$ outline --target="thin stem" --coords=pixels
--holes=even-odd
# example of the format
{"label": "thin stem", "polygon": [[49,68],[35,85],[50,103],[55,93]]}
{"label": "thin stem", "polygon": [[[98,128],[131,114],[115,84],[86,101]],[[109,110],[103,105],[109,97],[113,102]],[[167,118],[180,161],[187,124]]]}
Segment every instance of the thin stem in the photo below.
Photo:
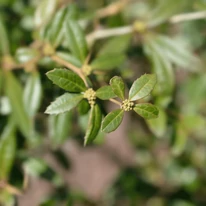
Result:
{"label": "thin stem", "polygon": [[118,105],[122,105],[120,104],[122,103],[116,100],[111,98],[111,99],[108,100]]}
{"label": "thin stem", "polygon": [[20,196],[21,194],[22,196],[22,191],[21,191],[17,188],[13,186],[2,180],[1,182],[0,180],[0,190],[2,188],[6,190],[11,194]]}
{"label": "thin stem", "polygon": [[130,26],[127,26],[111,29],[97,30],[91,33],[87,36],[87,40],[88,44],[92,44],[95,40],[109,37],[114,36],[116,36],[128,34],[133,32],[133,27],[129,25]]}
{"label": "thin stem", "polygon": [[200,11],[198,12],[194,12],[182,14],[176,15],[172,17],[171,17],[169,21],[172,23],[177,23],[185,21],[196,20],[206,18],[206,11]]}
{"label": "thin stem", "polygon": [[70,69],[74,72],[79,75],[81,79],[82,79],[87,87],[89,87],[89,86],[84,75],[81,70],[81,69],[75,66],[69,62],[68,62],[56,55],[52,55],[51,58],[52,60],[56,62],[65,66]]}
{"label": "thin stem", "polygon": [[97,18],[103,18],[105,17],[114,15],[121,11],[130,0],[121,0],[123,1],[118,1],[111,4],[106,7],[99,10],[98,10],[96,14]]}

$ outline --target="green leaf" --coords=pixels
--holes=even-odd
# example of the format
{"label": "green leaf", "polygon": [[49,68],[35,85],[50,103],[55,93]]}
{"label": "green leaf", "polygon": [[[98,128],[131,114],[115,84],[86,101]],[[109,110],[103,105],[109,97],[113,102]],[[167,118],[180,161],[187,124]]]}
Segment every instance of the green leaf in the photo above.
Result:
{"label": "green leaf", "polygon": [[0,53],[2,53],[4,55],[8,55],[10,52],[10,47],[7,33],[3,22],[1,16],[0,18]]}
{"label": "green leaf", "polygon": [[67,52],[56,52],[56,55],[65,60],[66,61],[67,61],[79,68],[83,66],[82,65],[80,61],[76,57],[72,55]]}
{"label": "green leaf", "polygon": [[149,128],[152,132],[154,134],[159,138],[161,138],[165,137],[165,136],[167,129],[167,116],[164,110],[159,108],[158,107],[159,112],[158,117],[159,118],[151,119],[146,120],[146,122]]}
{"label": "green leaf", "polygon": [[80,114],[81,115],[87,114],[90,109],[90,103],[89,105],[88,100],[84,99],[78,104],[78,111]]}
{"label": "green leaf", "polygon": [[125,112],[121,109],[117,109],[117,110],[111,112],[103,119],[102,126],[102,131],[108,133],[112,132],[112,131],[116,130],[121,123],[123,119],[124,113]]}
{"label": "green leaf", "polygon": [[133,110],[138,114],[144,118],[147,119],[157,118],[159,113],[159,111],[156,106],[153,105],[149,103],[143,103],[139,104],[136,104]]}
{"label": "green leaf", "polygon": [[81,92],[86,90],[86,87],[82,79],[75,73],[69,70],[65,69],[55,69],[46,73],[47,77],[55,84],[61,88],[67,91],[72,92]]}
{"label": "green leaf", "polygon": [[38,28],[48,23],[51,19],[53,14],[54,14],[57,4],[57,0],[42,0],[38,5],[38,6],[35,12],[34,21],[35,26]]}
{"label": "green leaf", "polygon": [[29,61],[33,59],[38,56],[38,51],[32,48],[28,48],[24,47],[26,48],[19,48],[16,50],[15,59],[20,63],[24,63]]}
{"label": "green leaf", "polygon": [[148,35],[145,39],[144,48],[145,53],[148,57],[150,60],[152,64],[152,68],[153,72],[157,75],[158,83],[154,90],[154,93],[157,95],[161,95],[162,98],[165,97],[171,96],[171,94],[174,88],[174,82],[175,84],[174,78],[174,74],[171,62],[167,60],[167,56],[166,58],[164,52],[162,52],[163,48],[162,48],[157,44],[155,39],[156,37],[152,35]]}
{"label": "green leaf", "polygon": [[64,30],[63,26],[66,19],[75,19],[77,15],[77,10],[75,5],[73,4],[69,4],[68,6],[60,9],[59,10],[55,15],[51,22],[51,24],[49,28],[47,33],[47,37],[50,43],[55,47],[57,47],[63,41],[64,37]]}
{"label": "green leaf", "polygon": [[85,38],[85,36],[82,30],[77,21],[75,21],[71,19],[67,19],[64,26],[65,26],[65,31],[66,39],[68,46],[71,51],[81,62],[81,63],[85,63],[84,62],[86,58],[88,49],[87,48],[87,44]]}
{"label": "green leaf", "polygon": [[129,99],[132,101],[134,101],[145,97],[149,95],[153,89],[156,83],[156,75],[152,74],[144,74],[133,83],[131,89],[130,87],[129,95]]}
{"label": "green leaf", "polygon": [[24,91],[24,95],[23,98],[24,102],[24,106],[26,110],[30,117],[33,117],[36,113],[38,110],[40,106],[42,94],[42,87],[40,77],[38,72],[35,72],[31,73],[27,80]]}
{"label": "green leaf", "polygon": [[147,24],[151,27],[157,26],[158,25],[164,22],[170,17],[175,14],[181,12],[190,2],[187,0],[179,0],[178,3],[174,3],[174,1],[172,0],[160,0],[159,3],[155,4],[157,5],[152,12],[150,12],[148,17],[149,23]]}
{"label": "green leaf", "polygon": [[11,120],[7,125],[3,132],[3,133],[0,139],[0,161],[1,165],[0,174],[0,180],[4,180],[8,179],[11,168],[12,167],[15,156],[16,150],[16,145],[15,128],[14,124]]}
{"label": "green leaf", "polygon": [[[191,49],[186,46],[186,42],[184,38],[173,39],[163,35],[157,35],[154,39],[153,41],[156,43],[156,47],[159,47],[159,51],[160,55],[168,61],[175,64],[180,67],[185,68],[186,68],[189,70],[194,71],[199,69],[201,65],[200,60],[192,54]],[[191,65],[195,65],[195,67],[193,66]]]}
{"label": "green leaf", "polygon": [[69,136],[69,132],[71,131],[72,127],[71,121],[72,119],[71,112],[67,112],[62,114],[56,115],[49,115],[48,120],[48,126],[49,136],[51,140],[51,143],[54,148],[56,148],[62,144]]}
{"label": "green leaf", "polygon": [[16,123],[26,138],[30,137],[31,127],[31,121],[24,107],[23,100],[23,90],[21,85],[14,75],[10,72],[7,72],[5,76],[6,79],[5,92],[8,97],[12,108],[12,112],[13,116],[15,119]]}
{"label": "green leaf", "polygon": [[90,118],[89,116],[89,121],[85,137],[84,138],[84,145],[88,145],[87,144],[92,142],[98,134],[99,131],[101,126],[102,114],[100,109],[98,105],[96,103],[91,109]]}
{"label": "green leaf", "polygon": [[172,147],[172,153],[175,155],[179,155],[184,151],[187,140],[187,137],[188,135],[186,131],[181,123],[177,123],[176,126],[176,131],[175,136],[173,140]]}
{"label": "green leaf", "polygon": [[122,65],[125,60],[125,55],[120,53],[117,53],[113,54],[107,54],[96,57],[91,63],[91,68],[94,70],[109,70],[119,66]]}
{"label": "green leaf", "polygon": [[122,79],[123,78],[119,77],[116,76],[114,77],[110,80],[110,84],[113,91],[117,96],[123,100],[125,97],[125,84]]}
{"label": "green leaf", "polygon": [[129,43],[131,39],[131,35],[124,35],[120,36],[117,36],[106,41],[102,46],[98,53],[98,56],[106,55],[111,54],[116,54],[125,53],[129,45]]}
{"label": "green leaf", "polygon": [[45,113],[50,114],[58,114],[66,112],[71,110],[72,109],[83,99],[83,95],[81,94],[74,94],[66,93],[64,94],[56,99],[56,100],[49,105],[46,110]]}
{"label": "green leaf", "polygon": [[106,100],[107,100],[111,98],[115,98],[116,96],[111,87],[112,86],[104,86],[100,88],[96,91],[96,95],[99,99]]}

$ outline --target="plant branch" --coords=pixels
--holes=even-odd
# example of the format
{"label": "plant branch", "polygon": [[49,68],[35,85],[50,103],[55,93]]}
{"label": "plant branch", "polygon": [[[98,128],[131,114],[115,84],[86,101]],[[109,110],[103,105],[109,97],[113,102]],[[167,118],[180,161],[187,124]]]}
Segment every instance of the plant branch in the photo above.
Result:
{"label": "plant branch", "polygon": [[111,4],[106,7],[99,10],[98,10],[96,14],[97,18],[103,18],[105,17],[114,15],[121,11],[129,1],[130,0],[121,0],[123,1],[118,1]]}
{"label": "plant branch", "polygon": [[195,20],[202,19],[206,18],[206,11],[200,11],[198,12],[194,12],[182,14],[176,15],[171,17],[169,21],[171,23],[177,23],[185,21]]}
{"label": "plant branch", "polygon": [[84,74],[83,74],[81,69],[75,66],[69,62],[68,62],[56,55],[52,55],[51,58],[52,60],[56,62],[65,66],[70,69],[74,72],[79,75],[81,79],[82,79],[87,87],[89,87],[85,77]]}
{"label": "plant branch", "polygon": [[108,100],[118,105],[122,105],[121,104],[120,102],[116,100],[111,98],[111,99]]}
{"label": "plant branch", "polygon": [[87,41],[90,46],[95,40],[104,38],[114,36],[124,35],[127,34],[132,33],[133,29],[133,27],[131,26],[125,26],[123,27],[122,27],[111,29],[97,30],[93,32],[88,35],[87,36]]}

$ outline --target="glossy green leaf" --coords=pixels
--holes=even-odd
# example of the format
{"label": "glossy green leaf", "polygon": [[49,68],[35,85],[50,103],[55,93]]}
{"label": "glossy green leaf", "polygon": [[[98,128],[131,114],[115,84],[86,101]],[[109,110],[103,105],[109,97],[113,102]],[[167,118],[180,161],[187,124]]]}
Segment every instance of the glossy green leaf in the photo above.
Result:
{"label": "glossy green leaf", "polygon": [[134,101],[145,97],[149,95],[153,89],[155,85],[157,80],[156,79],[156,75],[152,74],[144,74],[133,83],[131,89],[130,87],[129,95],[129,99],[132,101]]}
{"label": "glossy green leaf", "polygon": [[74,4],[70,4],[66,7],[64,7],[58,10],[58,11],[55,15],[51,22],[50,26],[47,33],[47,37],[50,43],[55,47],[57,47],[64,39],[64,30],[63,26],[66,19],[75,19],[77,15],[77,10],[75,5]]}
{"label": "glossy green leaf", "polygon": [[89,121],[86,133],[84,139],[84,145],[88,145],[87,144],[92,142],[95,139],[99,132],[101,126],[102,114],[100,109],[98,105],[99,104],[95,104],[91,109],[89,120]]}
{"label": "glossy green leaf", "polygon": [[89,105],[88,100],[84,99],[78,104],[78,111],[80,114],[81,115],[87,114],[90,109],[90,103]]}
{"label": "glossy green leaf", "polygon": [[86,87],[82,79],[75,73],[69,70],[65,69],[55,69],[46,73],[47,77],[55,84],[61,88],[67,91],[72,92],[81,92],[86,90]]}
{"label": "glossy green leaf", "polygon": [[0,180],[6,180],[9,176],[10,171],[12,167],[15,156],[16,150],[16,141],[15,130],[15,126],[13,122],[11,120],[7,125],[0,139],[0,163],[1,167],[0,172]]}
{"label": "glossy green leaf", "polygon": [[102,126],[102,131],[108,133],[112,132],[112,131],[116,130],[121,123],[123,119],[124,113],[125,112],[121,109],[117,109],[117,110],[111,112],[103,119]]}
{"label": "glossy green leaf", "polygon": [[110,80],[110,84],[113,91],[117,96],[123,100],[125,97],[125,84],[122,79],[123,78],[119,77],[116,76],[114,77]]}
{"label": "glossy green leaf", "polygon": [[23,91],[22,87],[20,83],[16,78],[11,72],[7,72],[5,76],[6,79],[5,92],[9,99],[11,105],[12,111],[13,116],[19,128],[24,135],[24,136],[28,138],[30,136],[31,128],[31,121],[24,107],[23,98]]}
{"label": "glossy green leaf", "polygon": [[83,66],[82,65],[80,61],[76,57],[72,55],[67,52],[56,52],[56,55],[61,58],[65,60],[66,61],[67,61],[79,68]]}
{"label": "glossy green leaf", "polygon": [[67,43],[67,44],[69,48],[73,54],[74,55],[82,62],[80,63],[84,63],[85,60],[87,55],[87,45],[84,34],[82,30],[77,21],[75,21],[71,19],[67,19],[67,20],[64,25],[65,27],[65,35]]}
{"label": "glossy green leaf", "polygon": [[43,25],[47,24],[51,19],[53,14],[54,14],[57,4],[57,0],[42,0],[38,5],[38,7],[36,9],[34,19],[34,23],[37,28],[41,27]]}
{"label": "glossy green leaf", "polygon": [[159,113],[159,111],[156,106],[153,105],[149,103],[143,103],[139,104],[136,104],[133,110],[138,114],[144,118],[147,119],[157,118]]}
{"label": "glossy green leaf", "polygon": [[40,77],[38,72],[34,72],[32,73],[31,73],[26,82],[26,84],[24,90],[24,94],[23,98],[24,102],[24,106],[26,110],[30,117],[32,117],[35,115],[38,110],[40,106],[42,94],[42,87]]}
{"label": "glossy green leaf", "polygon": [[56,115],[50,115],[48,118],[48,127],[49,135],[51,142],[52,146],[55,148],[59,146],[69,137],[69,133],[71,130],[72,129],[71,125],[71,112],[67,112],[62,114]]}
{"label": "glossy green leaf", "polygon": [[105,42],[102,46],[98,53],[98,56],[106,55],[111,54],[116,54],[125,53],[129,45],[129,43],[131,39],[131,35],[123,35],[121,36],[117,36],[110,39]]}
{"label": "glossy green leaf", "polygon": [[187,140],[188,135],[183,125],[180,124],[182,123],[177,123],[176,126],[176,131],[175,136],[173,140],[172,147],[172,153],[175,155],[179,155],[184,151]]}
{"label": "glossy green leaf", "polygon": [[96,57],[91,63],[91,68],[94,70],[109,70],[119,66],[122,65],[125,60],[125,55],[121,53],[117,53],[113,54],[107,54]]}
{"label": "glossy green leaf", "polygon": [[26,48],[27,47],[23,48],[18,48],[16,51],[15,57],[18,62],[20,63],[24,63],[29,61],[33,59],[38,56],[38,51],[34,49],[30,48]]}
{"label": "glossy green leaf", "polygon": [[1,52],[4,56],[5,55],[9,54],[10,50],[10,47],[7,33],[3,22],[1,16],[0,19],[0,54]]}
{"label": "glossy green leaf", "polygon": [[112,86],[104,86],[100,88],[96,91],[96,95],[99,99],[106,100],[107,100],[111,98],[115,98],[116,96],[116,95],[113,91],[111,87]]}
{"label": "glossy green leaf", "polygon": [[161,138],[165,137],[165,136],[167,129],[167,116],[164,110],[159,108],[158,107],[159,112],[158,117],[154,119],[147,119],[146,122],[149,128],[152,132],[154,134],[159,138]]}
{"label": "glossy green leaf", "polygon": [[46,110],[45,113],[50,114],[58,114],[66,112],[71,110],[72,109],[83,99],[83,95],[81,94],[74,94],[66,93],[64,94],[56,99],[56,100],[49,105]]}

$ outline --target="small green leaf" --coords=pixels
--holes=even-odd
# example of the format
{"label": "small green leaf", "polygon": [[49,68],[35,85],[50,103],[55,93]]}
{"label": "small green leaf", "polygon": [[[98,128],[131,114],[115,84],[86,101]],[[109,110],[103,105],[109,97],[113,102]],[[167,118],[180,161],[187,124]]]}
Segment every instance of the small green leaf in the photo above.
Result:
{"label": "small green leaf", "polygon": [[48,120],[48,124],[49,138],[50,136],[52,146],[55,148],[61,145],[69,136],[69,131],[70,131],[72,127],[71,120],[71,112],[65,112],[65,113],[57,115],[49,115]]}
{"label": "small green leaf", "polygon": [[114,77],[110,80],[110,84],[113,91],[117,96],[123,100],[125,97],[125,84],[122,79],[123,78],[119,77],[116,76]]}
{"label": "small green leaf", "polygon": [[78,104],[78,111],[80,114],[81,115],[87,114],[90,109],[90,103],[89,105],[88,100],[84,99]]}
{"label": "small green leaf", "polygon": [[159,113],[159,111],[156,106],[153,105],[148,103],[144,103],[140,104],[136,104],[133,110],[138,114],[144,118],[147,119],[157,118]]}
{"label": "small green leaf", "polygon": [[83,99],[83,95],[81,94],[74,94],[66,93],[64,94],[56,99],[56,100],[49,105],[46,110],[45,113],[50,114],[58,114],[66,112],[71,110],[72,109]]}
{"label": "small green leaf", "polygon": [[23,100],[23,91],[22,87],[20,83],[16,78],[11,72],[7,72],[5,76],[6,80],[5,88],[5,92],[9,99],[10,105],[11,103],[12,113],[14,118],[16,122],[16,123],[26,138],[30,137],[31,127],[31,121],[24,107]]}
{"label": "small green leaf", "polygon": [[100,109],[98,105],[96,103],[91,109],[90,118],[89,116],[89,121],[85,137],[84,138],[84,145],[88,145],[87,144],[92,142],[98,134],[99,131],[101,126],[102,114]]}
{"label": "small green leaf", "polygon": [[3,22],[1,16],[0,19],[0,43],[1,41],[0,46],[0,53],[2,53],[4,55],[8,55],[10,51],[10,47],[7,33]]}
{"label": "small green leaf", "polygon": [[119,66],[125,61],[125,55],[120,53],[115,53],[117,54],[108,54],[99,56],[94,59],[91,63],[91,68],[94,70],[109,70]]}
{"label": "small green leaf", "polygon": [[57,4],[57,0],[42,0],[38,5],[38,6],[35,12],[34,21],[35,26],[38,28],[48,23],[51,19],[53,14],[54,14]]}
{"label": "small green leaf", "polygon": [[96,91],[96,95],[99,99],[106,100],[107,100],[111,98],[115,98],[116,96],[111,87],[112,86],[104,86],[100,88]]}
{"label": "small green leaf", "polygon": [[65,60],[66,61],[67,61],[79,68],[83,66],[82,65],[80,61],[76,57],[72,55],[67,52],[56,52],[56,55]]}
{"label": "small green leaf", "polygon": [[67,44],[71,51],[81,62],[82,63],[84,63],[85,60],[87,55],[87,44],[85,38],[85,36],[82,30],[77,21],[75,21],[71,19],[67,19],[67,20],[65,23],[65,32]]}
{"label": "small green leaf", "polygon": [[11,120],[7,125],[1,137],[0,142],[0,162],[1,166],[0,173],[0,180],[6,180],[8,177],[15,157],[16,149],[16,145],[15,128],[14,124]]}
{"label": "small green leaf", "polygon": [[111,112],[103,119],[102,126],[102,131],[108,133],[112,132],[112,131],[116,130],[121,123],[123,119],[124,113],[125,112],[121,109],[117,109],[117,110]]}
{"label": "small green leaf", "polygon": [[81,92],[86,90],[86,87],[82,79],[75,73],[69,70],[65,69],[55,69],[46,73],[47,77],[55,84],[61,88],[67,91],[72,92]]}
{"label": "small green leaf", "polygon": [[26,110],[30,117],[33,117],[36,113],[39,107],[41,102],[42,92],[42,87],[40,77],[38,72],[34,72],[32,73],[31,73],[27,80],[25,87],[23,99],[24,101],[24,106]]}
{"label": "small green leaf", "polygon": [[145,97],[150,94],[150,93],[153,89],[156,83],[156,75],[152,74],[144,74],[133,83],[131,89],[130,87],[129,95],[129,99],[132,101],[134,101]]}

